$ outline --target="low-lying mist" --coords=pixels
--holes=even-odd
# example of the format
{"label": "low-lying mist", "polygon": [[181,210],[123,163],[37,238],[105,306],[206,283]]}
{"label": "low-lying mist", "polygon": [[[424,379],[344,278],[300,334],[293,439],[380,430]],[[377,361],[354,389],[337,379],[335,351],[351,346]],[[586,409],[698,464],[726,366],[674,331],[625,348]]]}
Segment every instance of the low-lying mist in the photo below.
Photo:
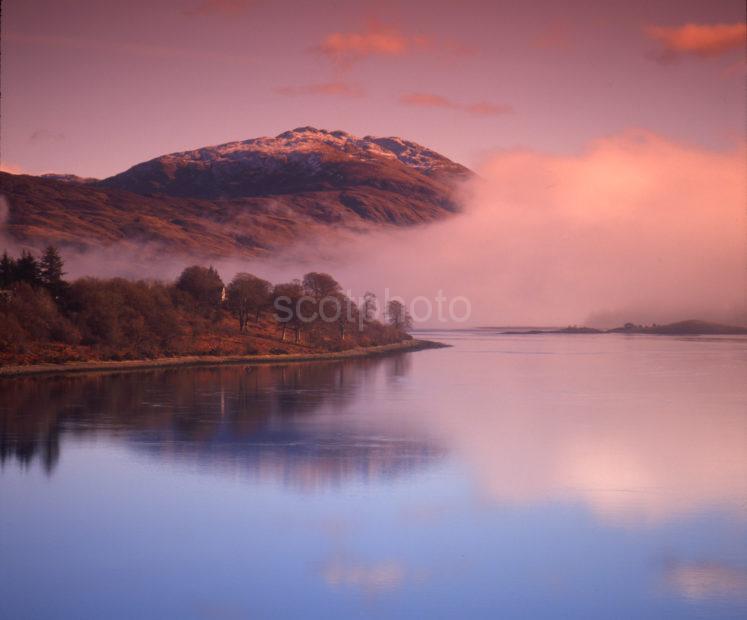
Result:
{"label": "low-lying mist", "polygon": [[[212,261],[227,282],[237,271],[249,271],[276,282],[314,270],[329,271],[357,297],[371,289],[382,298],[386,290],[407,300],[421,296],[433,300],[441,290],[447,302],[458,296],[469,299],[472,315],[463,325],[569,325],[614,326],[625,322],[662,323],[691,318],[747,324],[747,181],[744,144],[724,153],[671,142],[653,133],[634,131],[599,140],[577,155],[551,155],[528,150],[511,150],[494,153],[478,170],[479,179],[464,189],[465,212],[442,222],[421,227],[335,240],[316,240],[278,254],[274,259]],[[187,257],[164,257],[156,248],[116,248],[91,253],[65,254],[69,276],[90,275],[173,278],[190,262],[205,262]],[[416,319],[425,317],[427,305],[421,298],[413,308]],[[418,325],[439,326],[435,315]]]}
{"label": "low-lying mist", "polygon": [[[598,141],[578,156],[560,156],[517,150],[495,153],[479,170],[480,179],[466,190],[466,210],[461,216],[419,229],[373,236],[337,249],[336,255],[324,264],[313,264],[314,269],[329,268],[351,287],[364,282],[380,293],[386,288],[409,299],[421,295],[432,299],[441,289],[446,297],[464,296],[472,302],[471,325],[562,325],[583,323],[595,326],[614,326],[625,322],[662,323],[692,318],[747,324],[747,195],[744,147],[727,152],[713,152],[673,143],[651,133],[632,132]],[[413,309],[423,316],[426,304],[420,303]]]}

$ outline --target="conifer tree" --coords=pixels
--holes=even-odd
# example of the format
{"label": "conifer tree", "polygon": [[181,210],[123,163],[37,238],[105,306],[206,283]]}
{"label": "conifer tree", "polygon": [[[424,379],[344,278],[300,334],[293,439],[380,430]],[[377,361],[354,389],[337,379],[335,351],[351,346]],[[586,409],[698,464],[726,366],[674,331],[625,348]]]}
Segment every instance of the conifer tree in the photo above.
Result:
{"label": "conifer tree", "polygon": [[55,300],[59,300],[64,291],[66,284],[63,278],[65,272],[63,271],[64,263],[59,253],[55,247],[50,245],[45,251],[41,259],[40,276],[42,285],[49,290]]}
{"label": "conifer tree", "polygon": [[33,286],[37,286],[41,285],[41,275],[39,263],[29,251],[25,250],[21,252],[21,257],[16,261],[15,270],[15,280],[21,282],[25,282]]}
{"label": "conifer tree", "polygon": [[7,288],[15,281],[16,261],[8,255],[6,250],[0,260],[0,288]]}

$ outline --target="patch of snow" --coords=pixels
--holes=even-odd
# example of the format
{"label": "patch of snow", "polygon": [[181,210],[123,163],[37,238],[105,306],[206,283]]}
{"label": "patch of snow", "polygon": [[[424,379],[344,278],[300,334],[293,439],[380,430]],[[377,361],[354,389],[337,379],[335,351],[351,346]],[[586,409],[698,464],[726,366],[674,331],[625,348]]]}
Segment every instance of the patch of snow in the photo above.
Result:
{"label": "patch of snow", "polygon": [[396,137],[379,138],[371,136],[360,138],[339,130],[329,131],[312,127],[301,127],[282,133],[275,137],[262,137],[165,155],[157,160],[163,164],[202,167],[211,167],[218,163],[238,162],[262,170],[273,170],[282,162],[292,161],[297,164],[307,166],[310,172],[318,171],[322,164],[324,152],[331,149],[363,160],[384,159],[397,159],[408,166],[427,173],[442,167],[453,167],[457,165],[432,150],[415,143]]}

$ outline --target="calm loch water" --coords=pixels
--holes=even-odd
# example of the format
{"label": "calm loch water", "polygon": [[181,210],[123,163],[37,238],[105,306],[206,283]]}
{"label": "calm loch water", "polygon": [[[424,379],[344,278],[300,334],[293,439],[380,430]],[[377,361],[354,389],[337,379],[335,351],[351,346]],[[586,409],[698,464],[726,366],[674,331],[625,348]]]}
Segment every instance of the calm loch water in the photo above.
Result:
{"label": "calm loch water", "polygon": [[9,619],[448,618],[736,618],[747,616],[747,338],[677,338],[634,336],[510,336],[476,331],[428,334],[454,347],[367,360],[248,368],[236,366],[0,381],[0,617]]}

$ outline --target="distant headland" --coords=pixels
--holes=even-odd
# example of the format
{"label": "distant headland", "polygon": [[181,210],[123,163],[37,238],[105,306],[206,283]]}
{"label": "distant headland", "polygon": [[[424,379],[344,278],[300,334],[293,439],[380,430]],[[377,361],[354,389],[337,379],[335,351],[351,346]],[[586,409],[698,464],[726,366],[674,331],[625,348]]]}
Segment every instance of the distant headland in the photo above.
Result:
{"label": "distant headland", "polygon": [[581,326],[570,326],[558,329],[531,329],[522,331],[508,330],[501,333],[508,334],[606,334],[612,333],[629,334],[674,335],[682,336],[687,335],[747,335],[747,327],[725,325],[696,319],[691,319],[662,325],[655,324],[649,325],[640,325],[632,323],[626,323],[625,325],[607,330]]}

